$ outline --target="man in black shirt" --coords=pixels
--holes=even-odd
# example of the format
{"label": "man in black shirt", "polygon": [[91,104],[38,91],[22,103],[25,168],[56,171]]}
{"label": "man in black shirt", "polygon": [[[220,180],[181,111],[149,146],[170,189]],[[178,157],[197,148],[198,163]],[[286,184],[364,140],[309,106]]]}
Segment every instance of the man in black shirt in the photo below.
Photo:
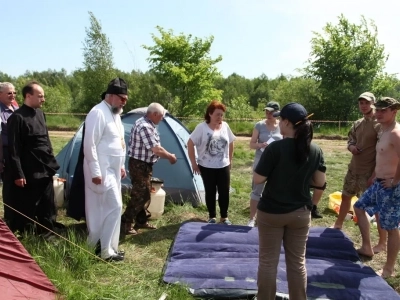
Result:
{"label": "man in black shirt", "polygon": [[[44,114],[40,108],[45,101],[43,88],[38,83],[33,81],[23,87],[22,92],[24,99],[24,104],[8,118],[8,141],[10,160],[10,172],[11,179],[14,184],[12,189],[13,195],[12,206],[20,213],[15,213],[10,224],[12,231],[23,231],[33,227],[34,223],[30,219],[34,220],[49,229],[54,230],[56,211],[54,200],[53,177],[59,168],[59,166],[54,156],[52,146],[49,137]],[[47,231],[44,227],[39,226],[35,226],[38,233]]]}

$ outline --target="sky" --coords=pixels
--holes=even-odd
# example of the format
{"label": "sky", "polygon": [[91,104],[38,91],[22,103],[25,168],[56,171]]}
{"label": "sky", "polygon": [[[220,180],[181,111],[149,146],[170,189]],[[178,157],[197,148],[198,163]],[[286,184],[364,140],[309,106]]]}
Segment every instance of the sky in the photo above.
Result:
{"label": "sky", "polygon": [[147,71],[149,52],[141,45],[154,45],[152,35],[159,35],[156,26],[160,26],[167,30],[171,29],[177,35],[181,33],[200,38],[214,37],[210,55],[214,58],[221,54],[223,60],[216,65],[224,77],[236,73],[250,79],[264,74],[271,78],[281,75],[298,75],[296,70],[304,67],[311,51],[310,41],[314,32],[322,33],[323,27],[328,23],[338,24],[338,16],[342,14],[353,23],[360,24],[361,16],[374,21],[377,26],[379,42],[385,46],[385,51],[389,56],[385,71],[391,74],[397,73],[400,65],[400,39],[397,32],[400,27],[400,1],[394,0],[338,0],[334,1],[322,0],[164,0],[115,0],[111,1],[99,0],[0,0],[2,32],[2,42],[0,42],[0,71],[17,77],[28,71],[43,71],[49,69],[61,70],[63,67],[68,73],[83,67],[83,43],[86,36],[85,29],[90,27],[89,10],[100,21],[103,31],[111,41],[115,67],[124,71],[138,70]]}

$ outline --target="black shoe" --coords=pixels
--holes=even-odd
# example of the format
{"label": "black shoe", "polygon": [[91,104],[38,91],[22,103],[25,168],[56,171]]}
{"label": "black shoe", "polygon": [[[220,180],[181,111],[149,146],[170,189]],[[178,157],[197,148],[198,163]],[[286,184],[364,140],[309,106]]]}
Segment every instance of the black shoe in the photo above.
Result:
{"label": "black shoe", "polygon": [[124,260],[124,256],[123,256],[116,254],[114,255],[113,255],[105,259],[104,260],[108,262],[115,262],[122,261]]}
{"label": "black shoe", "polygon": [[[95,247],[95,255],[100,256],[101,254],[101,246],[100,241],[98,241]],[[125,253],[122,249],[121,251],[117,251],[117,255],[124,257]]]}
{"label": "black shoe", "polygon": [[95,255],[100,256],[101,252],[101,248],[100,241],[98,241],[95,247]]}
{"label": "black shoe", "polygon": [[320,213],[316,205],[313,205],[311,212],[311,216],[314,220],[315,219],[323,218],[323,217]]}

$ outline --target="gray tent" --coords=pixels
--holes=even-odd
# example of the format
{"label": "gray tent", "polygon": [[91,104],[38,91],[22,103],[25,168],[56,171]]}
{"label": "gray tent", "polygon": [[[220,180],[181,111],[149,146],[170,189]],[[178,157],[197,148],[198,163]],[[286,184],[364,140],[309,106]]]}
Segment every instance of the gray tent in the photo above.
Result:
{"label": "gray tent", "polygon": [[[158,126],[162,146],[168,151],[175,154],[177,158],[177,163],[172,165],[165,159],[160,159],[153,167],[153,177],[159,178],[163,180],[164,184],[163,188],[173,201],[180,203],[184,201],[189,201],[196,205],[199,203],[204,203],[204,186],[201,177],[192,173],[191,166],[186,145],[189,138],[189,132],[185,126],[171,115],[168,112]],[[81,126],[74,136],[56,157],[60,167],[58,172],[60,177],[67,179],[66,186],[66,200],[69,201],[69,193],[81,145],[83,125]],[[146,108],[137,108],[121,116],[125,131],[125,141],[128,143],[132,126],[138,118],[142,117],[146,112]],[[123,190],[129,189],[131,186],[129,175],[122,182]],[[125,162],[126,169],[128,172],[128,158]]]}

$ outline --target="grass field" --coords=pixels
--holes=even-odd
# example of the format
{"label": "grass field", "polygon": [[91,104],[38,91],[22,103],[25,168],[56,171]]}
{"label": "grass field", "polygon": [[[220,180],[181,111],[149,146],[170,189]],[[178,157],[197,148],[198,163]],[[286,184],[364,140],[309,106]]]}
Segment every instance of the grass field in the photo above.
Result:
{"label": "grass field", "polygon": [[[58,289],[65,299],[159,299],[163,293],[167,293],[167,300],[194,299],[184,288],[177,286],[169,286],[160,282],[163,274],[163,267],[171,244],[179,228],[181,222],[188,220],[207,220],[207,210],[204,206],[196,208],[186,204],[182,206],[167,204],[164,215],[155,222],[159,229],[152,231],[144,231],[140,235],[126,238],[120,241],[120,247],[126,251],[125,262],[111,265],[99,261],[93,256],[82,250],[87,249],[85,241],[85,232],[81,229],[83,225],[65,217],[65,211],[59,211],[59,220],[70,228],[66,236],[72,243],[66,242],[60,239],[52,242],[47,242],[36,237],[26,236],[20,240],[24,245]],[[235,224],[246,224],[249,212],[249,199],[254,151],[248,148],[249,138],[239,138],[235,144],[235,149],[231,180],[231,184],[235,191],[231,196],[230,213],[230,219]],[[343,180],[350,157],[343,140],[315,140],[323,149],[327,165],[328,186],[319,206],[325,218],[313,221],[314,226],[331,226],[335,220],[335,214],[328,209],[328,197],[330,193],[341,190]],[[360,236],[358,228],[352,221],[346,221],[344,231],[354,242],[357,248],[360,243]],[[57,152],[68,142],[69,136],[51,135],[55,152]],[[365,263],[376,270],[380,269],[385,259],[385,253],[375,255],[373,260]],[[388,281],[396,290],[400,291],[400,277],[396,277]],[[376,234],[371,234],[375,240]]]}

